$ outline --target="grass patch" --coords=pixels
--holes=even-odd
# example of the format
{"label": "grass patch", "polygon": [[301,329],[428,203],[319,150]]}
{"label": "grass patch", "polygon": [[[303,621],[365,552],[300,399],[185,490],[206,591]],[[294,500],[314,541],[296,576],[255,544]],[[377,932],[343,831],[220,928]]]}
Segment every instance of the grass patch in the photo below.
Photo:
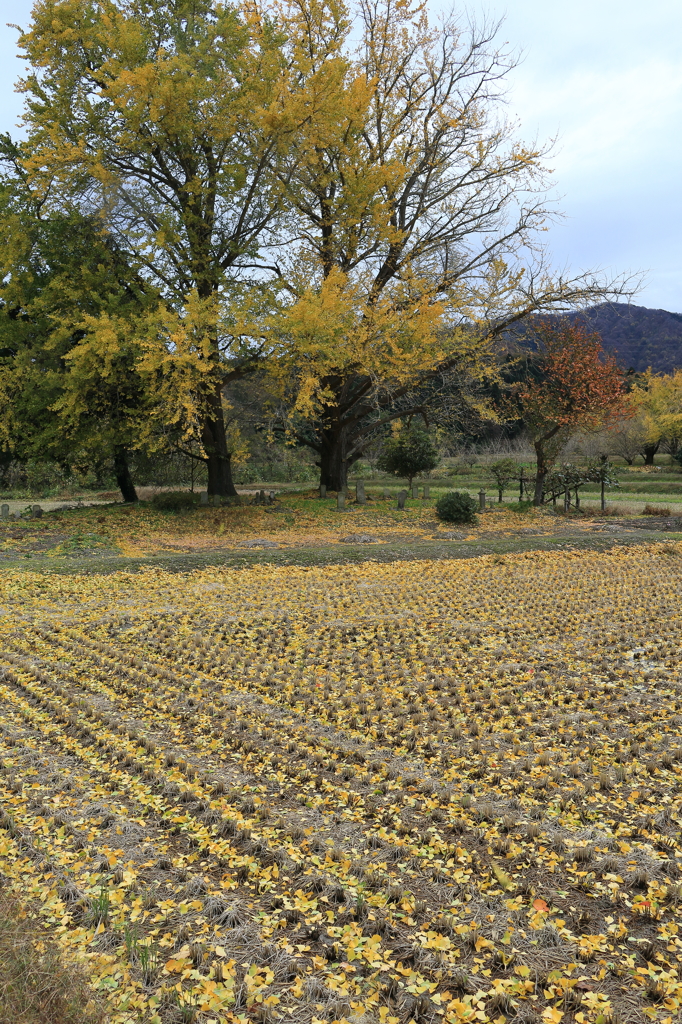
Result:
{"label": "grass patch", "polygon": [[381,545],[349,544],[289,550],[257,550],[241,552],[220,549],[205,553],[180,552],[172,555],[129,557],[116,555],[84,556],[77,559],[32,558],[29,565],[25,560],[7,561],[1,566],[4,571],[24,570],[55,575],[108,575],[120,572],[138,573],[153,568],[172,573],[186,573],[211,567],[244,570],[259,566],[317,566],[350,565],[366,562],[380,564],[417,560],[454,561],[491,555],[538,551],[549,551],[564,548],[604,551],[616,546],[621,547],[650,544],[655,537],[672,541],[680,539],[680,534],[631,530],[616,537],[563,532],[553,536],[503,538],[492,540],[407,542]]}
{"label": "grass patch", "polygon": [[54,943],[45,941],[44,933],[17,900],[5,893],[0,896],[0,1024],[105,1024],[105,1013],[83,976],[77,969],[64,963],[63,954]]}
{"label": "grass patch", "polygon": [[[643,481],[636,481],[630,476],[621,476],[620,481],[620,488],[610,489],[609,494],[613,497],[617,497],[620,490],[628,493],[641,495],[682,496],[682,476],[668,480],[655,479]],[[599,484],[587,484],[580,490],[590,493],[599,493]]]}
{"label": "grass patch", "polygon": [[642,514],[650,516],[663,516],[667,517],[671,516],[671,509],[666,506],[656,506],[648,503],[643,510]]}
{"label": "grass patch", "polygon": [[505,507],[510,510],[519,513],[528,513],[534,506],[533,500],[528,500],[526,501],[520,501],[506,504]]}

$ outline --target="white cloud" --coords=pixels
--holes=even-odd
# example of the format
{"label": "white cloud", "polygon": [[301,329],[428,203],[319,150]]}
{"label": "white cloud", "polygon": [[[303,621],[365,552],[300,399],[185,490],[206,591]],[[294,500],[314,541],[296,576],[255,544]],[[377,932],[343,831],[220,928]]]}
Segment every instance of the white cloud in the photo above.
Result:
{"label": "white cloud", "polygon": [[[510,99],[510,107],[517,112],[523,125],[538,132],[540,136],[558,134],[558,162],[564,172],[584,174],[603,168],[610,174],[618,165],[631,171],[648,166],[660,168],[672,163],[673,156],[682,146],[676,134],[668,137],[672,125],[680,122],[682,115],[682,67],[650,59],[640,65],[613,72],[588,69],[570,69],[555,83],[539,80],[537,75],[519,72]],[[659,151],[665,139],[665,153]]]}
{"label": "white cloud", "polygon": [[[682,68],[678,54],[682,37],[682,5],[664,0],[652,0],[648,3],[574,0],[569,5],[537,0],[516,0],[508,5],[501,37],[525,50],[522,62],[511,77],[509,112],[519,116],[522,137],[558,138],[551,162],[565,220],[549,230],[549,241],[558,265],[568,263],[577,268],[600,266],[611,272],[648,269],[647,285],[635,301],[676,311],[682,310],[682,255],[679,239],[682,223],[678,172],[682,161]],[[502,3],[491,8],[493,16],[505,13]]]}

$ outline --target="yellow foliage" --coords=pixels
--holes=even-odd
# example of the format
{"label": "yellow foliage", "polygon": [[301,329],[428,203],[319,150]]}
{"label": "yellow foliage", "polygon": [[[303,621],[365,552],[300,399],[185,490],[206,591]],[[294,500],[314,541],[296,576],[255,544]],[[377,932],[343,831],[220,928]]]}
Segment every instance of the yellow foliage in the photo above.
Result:
{"label": "yellow foliage", "polygon": [[634,388],[632,394],[633,402],[639,414],[638,420],[646,443],[654,445],[664,440],[682,442],[682,369],[670,375],[661,375],[647,374],[639,385]]}

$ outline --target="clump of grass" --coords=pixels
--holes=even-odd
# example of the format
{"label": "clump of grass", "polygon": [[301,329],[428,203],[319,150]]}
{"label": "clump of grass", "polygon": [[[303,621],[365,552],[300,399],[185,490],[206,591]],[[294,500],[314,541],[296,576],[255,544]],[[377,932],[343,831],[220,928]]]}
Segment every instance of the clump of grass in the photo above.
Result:
{"label": "clump of grass", "polygon": [[534,501],[529,500],[520,501],[507,503],[506,508],[509,510],[519,513],[527,513],[534,505]]}
{"label": "clump of grass", "polygon": [[104,1009],[77,969],[65,963],[61,951],[53,944],[46,942],[37,923],[28,916],[26,910],[11,896],[4,894],[0,896],[0,1024],[104,1024],[106,1017]]}
{"label": "clump of grass", "polygon": [[671,517],[671,511],[669,507],[657,506],[647,503],[642,513],[643,515],[658,516],[662,516]]}

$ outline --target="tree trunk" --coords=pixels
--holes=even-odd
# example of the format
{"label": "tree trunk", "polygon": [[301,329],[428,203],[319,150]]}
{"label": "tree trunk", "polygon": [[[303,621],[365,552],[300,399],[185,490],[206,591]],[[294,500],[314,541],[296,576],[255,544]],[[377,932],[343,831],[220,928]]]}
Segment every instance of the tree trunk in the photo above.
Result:
{"label": "tree trunk", "polygon": [[122,446],[116,446],[114,450],[114,468],[116,479],[125,503],[133,503],[138,501],[138,497],[136,491],[129,468],[126,449]]}
{"label": "tree trunk", "polygon": [[234,497],[239,497],[232,479],[231,462],[231,454],[228,450],[222,403],[221,386],[217,385],[209,403],[209,411],[203,425],[202,438],[205,451],[208,473],[208,493],[212,495]]}
{"label": "tree trunk", "polygon": [[654,465],[654,458],[658,450],[660,442],[644,445],[642,452],[644,459],[644,465]]}
{"label": "tree trunk", "polygon": [[550,468],[545,459],[544,445],[543,441],[538,441],[534,444],[537,465],[534,496],[533,503],[536,507],[542,505],[544,496],[544,488],[545,480]]}
{"label": "tree trunk", "polygon": [[343,425],[337,425],[322,432],[320,455],[320,485],[325,485],[328,491],[342,492],[346,490],[348,477],[347,438]]}

